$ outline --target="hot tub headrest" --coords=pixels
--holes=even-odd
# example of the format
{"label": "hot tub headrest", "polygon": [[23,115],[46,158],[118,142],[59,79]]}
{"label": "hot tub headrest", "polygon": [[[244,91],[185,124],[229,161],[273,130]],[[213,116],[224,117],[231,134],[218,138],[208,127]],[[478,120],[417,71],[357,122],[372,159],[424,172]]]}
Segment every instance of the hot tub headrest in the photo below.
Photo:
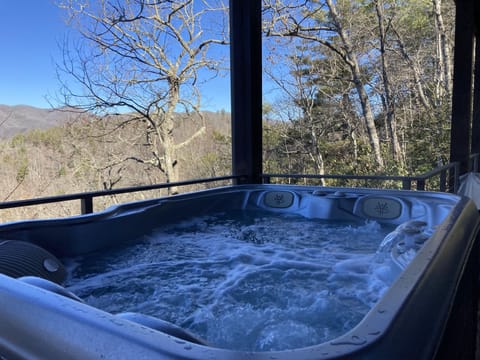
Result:
{"label": "hot tub headrest", "polygon": [[54,282],[61,285],[64,281],[67,273],[63,265],[55,256],[44,249],[32,243],[15,240],[0,240],[0,273],[16,278],[27,276],[37,276]]}

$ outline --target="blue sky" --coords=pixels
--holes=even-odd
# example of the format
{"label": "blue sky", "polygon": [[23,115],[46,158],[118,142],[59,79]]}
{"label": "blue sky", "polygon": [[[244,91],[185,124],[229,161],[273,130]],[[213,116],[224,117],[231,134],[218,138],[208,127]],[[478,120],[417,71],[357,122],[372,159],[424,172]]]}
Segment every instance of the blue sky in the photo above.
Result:
{"label": "blue sky", "polygon": [[[50,106],[46,98],[53,98],[59,86],[55,71],[55,62],[60,60],[61,54],[58,43],[62,42],[66,35],[72,36],[72,30],[66,27],[63,12],[55,6],[53,0],[0,0],[0,104],[9,105],[29,105],[42,108],[49,108]],[[211,82],[205,89],[204,100],[206,109],[211,110],[229,109],[230,93],[228,79],[222,78]]]}
{"label": "blue sky", "polygon": [[68,30],[63,21],[61,11],[49,0],[23,0],[19,1],[4,0],[0,2],[0,44],[1,48],[0,63],[0,104],[11,105],[17,105],[22,104],[45,108],[50,107],[45,98],[49,94],[53,96],[58,85],[55,73],[55,58],[59,57],[60,53],[57,43],[62,40]]}

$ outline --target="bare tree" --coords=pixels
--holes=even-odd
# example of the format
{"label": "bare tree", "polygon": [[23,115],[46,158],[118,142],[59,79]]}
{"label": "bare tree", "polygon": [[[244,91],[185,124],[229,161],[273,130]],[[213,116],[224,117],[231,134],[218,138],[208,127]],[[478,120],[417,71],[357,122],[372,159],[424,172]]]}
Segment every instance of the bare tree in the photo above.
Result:
{"label": "bare tree", "polygon": [[[180,1],[158,0],[104,0],[90,1],[64,0],[58,5],[67,11],[70,24],[80,31],[80,42],[63,44],[63,61],[59,66],[59,77],[62,83],[61,101],[66,105],[102,114],[117,112],[131,113],[127,122],[142,123],[145,128],[143,141],[151,148],[150,156],[143,158],[131,157],[130,159],[156,168],[163,174],[167,182],[178,182],[177,151],[205,132],[204,121],[189,138],[180,142],[174,137],[175,113],[181,111],[197,113],[201,118],[199,88],[202,80],[218,75],[221,58],[217,52],[215,58],[209,55],[213,45],[226,43],[226,10],[221,0],[184,0]],[[171,194],[177,190],[171,187]]]}
{"label": "bare tree", "polygon": [[[351,85],[347,82],[341,81],[338,75],[342,70],[338,63],[322,56],[321,51],[316,47],[309,47],[305,40],[292,38],[288,43],[282,43],[283,54],[279,54],[272,50],[272,55],[267,56],[267,60],[271,63],[281,63],[286,65],[281,67],[266,67],[265,72],[281,91],[283,96],[276,101],[275,110],[271,109],[272,113],[278,111],[277,117],[281,118],[292,125],[283,129],[284,149],[279,151],[287,156],[291,154],[296,154],[296,159],[303,164],[303,169],[293,169],[297,171],[309,170],[321,175],[325,175],[325,161],[324,157],[325,139],[336,136],[341,128],[345,125],[339,106],[343,98],[351,89]],[[292,104],[294,109],[288,110],[279,103]],[[276,41],[266,48],[273,48],[277,46]],[[325,185],[323,178],[320,184]]]}
{"label": "bare tree", "polygon": [[432,0],[433,10],[435,21],[435,31],[437,39],[438,67],[438,79],[439,83],[437,87],[438,98],[450,96],[452,89],[452,82],[453,66],[451,52],[451,43],[449,40],[447,28],[445,24],[442,7],[442,0]]}
{"label": "bare tree", "polygon": [[[381,151],[380,141],[375,124],[375,119],[367,90],[367,86],[354,45],[351,38],[352,33],[348,28],[350,21],[342,18],[337,8],[336,2],[329,0],[292,1],[288,0],[264,0],[264,7],[267,20],[265,22],[265,32],[267,36],[292,37],[299,37],[319,44],[343,61],[350,71],[351,80],[357,93],[364,122],[375,161],[380,171],[384,168],[384,161]],[[334,33],[336,38],[331,37]]]}
{"label": "bare tree", "polygon": [[388,39],[388,33],[392,19],[387,17],[385,13],[385,5],[383,0],[374,0],[375,7],[378,23],[378,34],[381,69],[381,75],[383,87],[383,100],[386,116],[386,126],[390,139],[391,148],[393,159],[397,163],[399,168],[404,168],[404,160],[401,153],[401,149],[397,133],[396,106],[392,83],[390,76],[391,71],[389,61],[387,54]]}

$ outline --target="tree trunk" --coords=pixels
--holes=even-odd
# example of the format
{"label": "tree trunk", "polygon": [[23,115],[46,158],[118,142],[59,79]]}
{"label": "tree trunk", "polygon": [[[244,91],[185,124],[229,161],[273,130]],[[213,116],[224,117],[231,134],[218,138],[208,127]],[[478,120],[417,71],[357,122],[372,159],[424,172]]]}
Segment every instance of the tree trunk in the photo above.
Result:
{"label": "tree trunk", "polygon": [[368,96],[361,78],[361,73],[358,61],[349,37],[341,24],[337,10],[332,0],[326,0],[331,17],[344,46],[345,54],[345,60],[351,71],[354,83],[360,102],[363,116],[367,130],[371,147],[374,154],[375,160],[380,170],[384,169],[384,161],[381,152],[380,142],[375,125],[374,118]]}
{"label": "tree trunk", "polygon": [[402,169],[404,166],[404,162],[401,155],[401,150],[397,134],[397,129],[395,107],[395,102],[391,87],[391,83],[389,77],[389,66],[386,54],[386,41],[385,18],[383,0],[376,0],[375,5],[378,22],[379,38],[379,43],[381,58],[381,68],[385,101],[384,104],[385,109],[387,126],[390,138],[392,154],[393,158]]}
{"label": "tree trunk", "polygon": [[452,69],[451,54],[448,42],[447,34],[442,14],[442,9],[441,0],[432,0],[434,16],[435,16],[435,29],[437,33],[439,57],[438,58],[439,65],[438,74],[440,85],[443,91],[439,95],[443,97],[444,96],[448,98],[450,96],[452,88]]}
{"label": "tree trunk", "polygon": [[[166,178],[167,183],[177,182],[179,179],[178,173],[176,165],[176,152],[174,146],[174,141],[173,136],[170,132],[170,134],[165,134],[164,147],[164,171]],[[173,195],[178,193],[178,186],[173,186],[168,189],[168,194]]]}
{"label": "tree trunk", "polygon": [[[179,81],[177,80],[176,76],[171,75],[168,80],[169,85],[168,100],[165,114],[162,123],[157,124],[161,139],[161,143],[163,146],[163,163],[161,164],[167,183],[177,182],[179,179],[177,170],[175,166],[177,161],[176,158],[176,146],[173,133],[174,129],[174,118],[175,110],[178,104],[180,93]],[[168,189],[168,194],[173,195],[178,193],[178,187],[175,186]]]}
{"label": "tree trunk", "polygon": [[[310,156],[313,162],[316,169],[316,174],[320,175],[324,175],[325,173],[324,161],[322,153],[319,146],[319,140],[312,122],[313,119],[310,119],[310,134],[312,138],[312,143],[313,147],[311,153],[310,151]],[[322,186],[325,186],[325,179],[321,178],[320,182]]]}

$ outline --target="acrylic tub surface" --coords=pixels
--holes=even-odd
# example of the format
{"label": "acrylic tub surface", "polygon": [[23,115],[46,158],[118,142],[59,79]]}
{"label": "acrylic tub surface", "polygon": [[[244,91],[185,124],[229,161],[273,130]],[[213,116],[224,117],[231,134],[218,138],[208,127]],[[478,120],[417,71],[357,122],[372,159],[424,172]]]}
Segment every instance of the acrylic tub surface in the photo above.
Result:
{"label": "acrylic tub surface", "polygon": [[437,193],[265,185],[229,187],[116,206],[99,213],[62,219],[18,222],[0,225],[0,239],[34,243],[61,258],[88,254],[138,237],[147,230],[178,221],[188,216],[203,215],[230,210],[252,210],[259,209],[273,213],[295,213],[313,219],[360,221],[370,220],[395,226],[415,221],[427,224],[436,231],[423,245],[411,262],[403,263],[406,267],[384,295],[357,326],[343,335],[321,344],[286,351],[264,352],[245,352],[221,349],[209,346],[174,331],[162,330],[161,319],[149,319],[141,315],[119,316],[92,307],[54,287],[43,286],[41,282],[0,275],[0,355],[9,358],[70,358],[87,359],[104,358],[119,359],[123,358],[244,359],[325,359],[329,358],[402,359],[429,359],[435,356],[444,341],[443,337],[461,290],[468,292],[474,291],[463,284],[464,270],[470,266],[472,250],[477,248],[476,241],[479,223],[478,213],[472,202],[454,195]]}

